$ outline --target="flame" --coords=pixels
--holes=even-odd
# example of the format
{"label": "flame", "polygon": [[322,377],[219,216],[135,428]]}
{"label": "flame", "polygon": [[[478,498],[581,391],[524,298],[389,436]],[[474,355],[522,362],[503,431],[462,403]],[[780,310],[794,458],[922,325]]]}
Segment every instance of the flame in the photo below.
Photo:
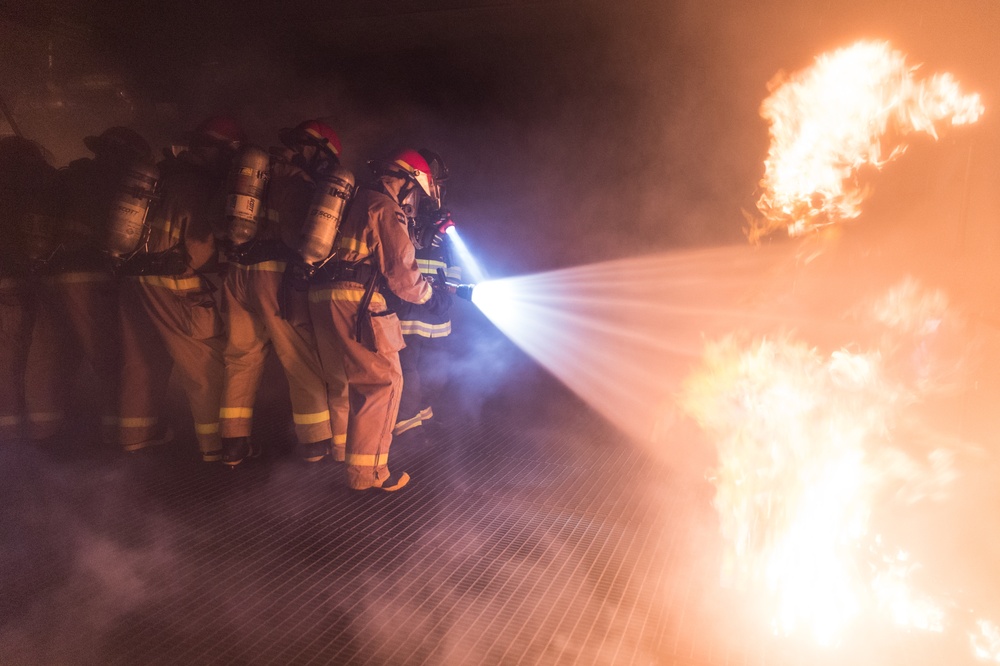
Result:
{"label": "flame", "polygon": [[877,353],[861,354],[840,351],[825,359],[817,350],[790,338],[743,343],[733,336],[708,346],[702,368],[689,377],[682,392],[681,405],[716,441],[719,459],[714,481],[717,491],[714,502],[728,548],[723,574],[738,587],[763,585],[774,606],[773,627],[777,633],[790,634],[805,626],[821,644],[830,644],[861,611],[864,593],[855,560],[867,535],[874,485],[867,463],[871,444],[886,435],[902,394],[882,380],[881,358]]}
{"label": "flame", "polygon": [[816,58],[814,66],[790,76],[780,74],[769,84],[770,96],[763,102],[760,113],[770,124],[771,143],[757,207],[763,217],[751,219],[748,234],[752,242],[783,227],[793,236],[856,217],[869,192],[858,176],[866,164],[877,169],[906,151],[905,136],[918,131],[937,138],[941,126],[975,123],[985,110],[978,94],[963,94],[953,76],[944,72],[919,81],[914,75],[918,67],[908,65],[903,54],[881,41],[863,41]]}
{"label": "flame", "polygon": [[[877,332],[871,351],[840,350],[827,355],[790,335],[752,340],[734,334],[706,345],[702,360],[682,386],[680,405],[715,442],[719,460],[711,478],[717,490],[714,500],[725,545],[723,581],[766,601],[772,630],[783,636],[807,632],[821,645],[837,644],[858,619],[881,615],[902,629],[928,632],[967,631],[974,656],[1000,663],[1000,626],[980,618],[972,628],[968,614],[957,613],[953,602],[920,592],[918,581],[922,566],[907,550],[886,544],[872,525],[878,501],[891,501],[898,506],[945,500],[957,478],[953,464],[967,443],[935,434],[919,438],[928,429],[914,415],[930,392],[922,385],[927,356],[909,351],[937,345],[937,337],[963,319],[942,290],[928,288],[908,277],[857,310]],[[939,365],[955,365],[951,351],[940,354]],[[905,449],[893,443],[895,437],[907,440]],[[917,372],[901,371],[900,366],[916,366]]]}
{"label": "flame", "polygon": [[981,619],[977,621],[975,631],[970,632],[970,640],[972,647],[973,653],[979,660],[990,661],[1000,663],[1000,627],[993,622]]}

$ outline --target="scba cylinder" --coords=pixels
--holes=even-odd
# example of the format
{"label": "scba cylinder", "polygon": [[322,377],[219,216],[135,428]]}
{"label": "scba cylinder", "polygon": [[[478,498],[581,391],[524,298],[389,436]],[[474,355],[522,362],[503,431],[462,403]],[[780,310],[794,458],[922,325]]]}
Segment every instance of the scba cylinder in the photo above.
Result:
{"label": "scba cylinder", "polygon": [[315,193],[303,226],[298,248],[301,257],[306,264],[316,266],[329,257],[333,250],[333,245],[347,205],[355,189],[354,175],[348,170],[338,166],[329,174],[323,177],[318,181]]}
{"label": "scba cylinder", "polygon": [[152,200],[156,195],[156,189],[159,173],[156,165],[148,162],[135,162],[128,167],[112,200],[105,251],[115,258],[121,258],[135,251],[142,241],[146,217]]}
{"label": "scba cylinder", "polygon": [[260,218],[263,213],[264,197],[269,175],[270,160],[267,151],[255,145],[244,145],[233,159],[233,164],[229,174],[226,207],[226,214],[229,221],[229,238],[236,247],[251,240],[256,236]]}

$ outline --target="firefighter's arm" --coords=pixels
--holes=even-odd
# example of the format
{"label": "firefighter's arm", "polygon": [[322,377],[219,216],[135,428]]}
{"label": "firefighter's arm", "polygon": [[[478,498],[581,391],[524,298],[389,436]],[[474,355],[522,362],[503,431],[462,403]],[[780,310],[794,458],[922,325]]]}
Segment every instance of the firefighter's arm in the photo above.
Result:
{"label": "firefighter's arm", "polygon": [[383,206],[376,211],[376,229],[379,236],[379,247],[382,269],[389,289],[404,301],[421,305],[427,304],[433,296],[431,285],[422,275],[416,263],[414,247],[408,236],[405,215],[397,207]]}

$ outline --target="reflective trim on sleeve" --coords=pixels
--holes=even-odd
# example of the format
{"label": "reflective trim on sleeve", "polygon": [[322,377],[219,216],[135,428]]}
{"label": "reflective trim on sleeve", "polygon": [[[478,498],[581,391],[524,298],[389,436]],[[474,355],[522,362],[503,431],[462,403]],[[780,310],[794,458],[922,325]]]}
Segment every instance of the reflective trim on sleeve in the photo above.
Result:
{"label": "reflective trim on sleeve", "polygon": [[367,454],[358,454],[348,453],[345,460],[346,464],[356,466],[374,466],[376,467],[386,465],[388,460],[388,453],[382,453],[377,455]]}
{"label": "reflective trim on sleeve", "polygon": [[[309,293],[309,302],[318,303],[329,301],[339,301],[360,303],[364,294],[364,290],[356,288],[335,288],[331,289],[311,289]],[[385,300],[381,293],[375,292],[372,297],[371,303],[377,305],[385,306]]]}
{"label": "reflective trim on sleeve", "polygon": [[217,423],[195,423],[195,431],[197,435],[208,435],[218,433],[220,429],[220,424],[216,422]]}
{"label": "reflective trim on sleeve", "polygon": [[123,428],[143,428],[155,425],[158,421],[158,417],[128,417],[128,418],[119,418],[119,426]]}
{"label": "reflective trim on sleeve", "polygon": [[64,414],[61,412],[35,412],[27,414],[28,420],[33,423],[51,423],[60,421],[64,419]]}
{"label": "reflective trim on sleeve", "polygon": [[420,259],[416,259],[419,270],[423,273],[429,275],[436,276],[438,269],[446,270],[447,266],[444,261]]}
{"label": "reflective trim on sleeve", "polygon": [[334,446],[342,446],[340,447],[346,446],[347,437],[346,432],[342,434],[337,434],[333,435],[332,439]]}
{"label": "reflective trim on sleeve", "polygon": [[336,243],[336,249],[342,249],[347,251],[356,253],[361,257],[366,257],[370,254],[369,249],[366,243],[360,239],[345,237],[341,236]]}
{"label": "reflective trim on sleeve", "polygon": [[[19,425],[23,422],[23,418],[19,415],[7,415],[5,416],[0,416],[0,427],[4,427],[15,426]],[[346,434],[345,436],[345,442],[346,440]]]}
{"label": "reflective trim on sleeve", "polygon": [[177,278],[165,276],[149,275],[139,277],[140,282],[151,286],[160,287],[176,291],[188,291],[198,289],[202,287],[201,278],[197,276],[185,278]]}
{"label": "reflective trim on sleeve", "polygon": [[106,272],[70,272],[43,277],[43,282],[50,284],[98,283],[101,282],[108,282],[112,280],[112,276]]}
{"label": "reflective trim on sleeve", "polygon": [[293,412],[293,422],[297,425],[312,425],[325,422],[330,420],[330,412],[327,410],[316,413],[301,414]]}
{"label": "reflective trim on sleeve", "polygon": [[448,266],[445,271],[446,277],[457,281],[461,281],[462,277],[462,271],[461,267],[455,266]]}
{"label": "reflective trim on sleeve", "polygon": [[265,261],[254,264],[247,265],[248,270],[258,271],[275,272],[284,273],[288,262],[272,260],[273,261]]}
{"label": "reflective trim on sleeve", "polygon": [[423,294],[416,302],[416,304],[421,305],[429,301],[433,295],[433,290],[429,282],[424,281],[423,288]]}
{"label": "reflective trim on sleeve", "polygon": [[248,419],[252,418],[253,412],[253,408],[239,407],[220,407],[219,418],[222,419]]}
{"label": "reflective trim on sleeve", "polygon": [[417,335],[428,338],[438,338],[445,337],[451,334],[451,323],[450,321],[439,324],[431,324],[414,320],[401,320],[400,322],[403,335]]}
{"label": "reflective trim on sleeve", "polygon": [[176,244],[181,239],[182,229],[179,225],[174,225],[171,220],[159,218],[154,220],[150,223],[150,227],[157,230],[169,238],[170,244]]}

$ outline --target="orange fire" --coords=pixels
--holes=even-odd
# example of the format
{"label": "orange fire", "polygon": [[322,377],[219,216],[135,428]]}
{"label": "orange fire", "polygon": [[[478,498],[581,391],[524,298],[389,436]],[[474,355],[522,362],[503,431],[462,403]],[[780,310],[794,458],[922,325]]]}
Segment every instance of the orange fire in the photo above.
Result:
{"label": "orange fire", "polygon": [[917,581],[922,565],[905,550],[885,542],[872,523],[880,502],[890,501],[900,506],[945,500],[956,478],[953,462],[963,451],[963,442],[936,437],[929,446],[915,440],[921,403],[935,392],[936,368],[957,365],[952,349],[940,346],[964,319],[941,289],[929,289],[908,277],[854,313],[872,345],[867,351],[842,349],[827,355],[790,335],[753,339],[732,335],[707,345],[700,365],[686,378],[679,404],[714,442],[719,459],[711,477],[717,492],[714,500],[724,541],[723,578],[727,584],[766,601],[772,628],[778,635],[809,634],[821,645],[837,644],[861,618],[884,617],[903,629],[933,632],[967,630],[975,656],[1000,662],[1000,627],[982,619],[974,627],[960,626],[969,620],[954,615],[954,603],[921,592]]}
{"label": "orange fire", "polygon": [[907,65],[904,54],[892,49],[887,42],[865,41],[818,57],[812,67],[791,75],[779,74],[769,83],[770,96],[763,102],[760,113],[770,124],[771,143],[757,207],[762,216],[751,219],[748,234],[752,242],[783,227],[793,236],[856,217],[869,193],[860,176],[864,166],[879,168],[905,152],[907,135],[920,131],[936,138],[941,127],[975,122],[985,110],[977,94],[963,94],[955,78],[944,72],[919,81],[914,77],[918,66]]}

